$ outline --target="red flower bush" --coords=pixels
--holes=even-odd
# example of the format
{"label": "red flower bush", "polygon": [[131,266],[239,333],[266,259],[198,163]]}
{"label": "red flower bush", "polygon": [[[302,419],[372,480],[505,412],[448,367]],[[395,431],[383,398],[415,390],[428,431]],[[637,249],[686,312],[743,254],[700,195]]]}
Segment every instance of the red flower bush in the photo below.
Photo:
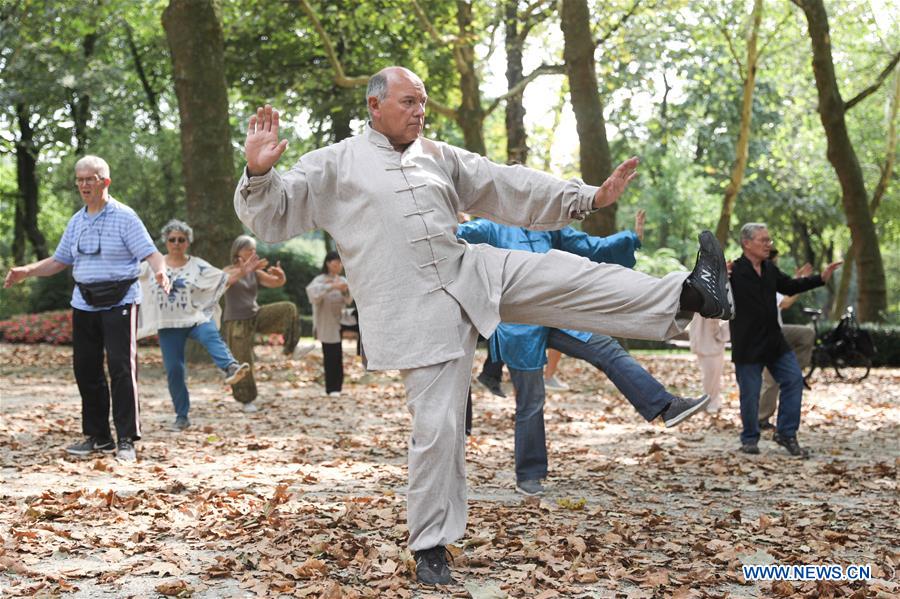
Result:
{"label": "red flower bush", "polygon": [[[0,321],[0,341],[11,343],[47,343],[55,345],[72,345],[72,310],[61,310],[32,314],[18,315],[4,321]],[[140,345],[158,345],[157,335],[149,337],[139,340]]]}

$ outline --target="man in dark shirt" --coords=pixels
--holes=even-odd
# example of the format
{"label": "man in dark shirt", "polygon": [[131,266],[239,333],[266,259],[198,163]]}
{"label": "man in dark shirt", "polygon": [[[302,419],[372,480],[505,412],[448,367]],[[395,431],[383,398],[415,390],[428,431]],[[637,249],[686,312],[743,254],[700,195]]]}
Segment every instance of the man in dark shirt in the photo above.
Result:
{"label": "man in dark shirt", "polygon": [[802,373],[795,354],[783,336],[778,320],[775,294],[792,295],[824,285],[842,262],[832,263],[819,275],[793,279],[781,271],[768,259],[772,244],[766,225],[761,223],[747,223],[741,229],[742,256],[734,261],[730,278],[734,296],[736,317],[730,323],[732,347],[732,356],[740,392],[740,406],[743,429],[741,436],[741,452],[758,455],[759,425],[758,419],[759,401],[763,367],[768,368],[780,388],[781,400],[778,410],[776,431],[772,440],[786,448],[791,455],[806,458],[809,453],[798,445],[796,434],[799,427],[803,386]]}

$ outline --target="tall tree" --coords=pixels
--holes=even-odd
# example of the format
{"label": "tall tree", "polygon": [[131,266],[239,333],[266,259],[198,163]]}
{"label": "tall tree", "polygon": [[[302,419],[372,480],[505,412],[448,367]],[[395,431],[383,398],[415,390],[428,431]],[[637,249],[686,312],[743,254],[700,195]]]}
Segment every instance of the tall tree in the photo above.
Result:
{"label": "tall tree", "polygon": [[234,161],[229,122],[227,89],[224,67],[224,41],[217,3],[213,0],[171,0],[161,17],[170,48],[179,109],[182,153],[182,170],[187,199],[187,215],[193,227],[202,232],[195,245],[197,254],[216,264],[228,264],[230,242],[242,230],[231,206],[234,189]]}
{"label": "tall tree", "polygon": [[[612,173],[612,160],[606,132],[602,101],[599,93],[594,58],[595,44],[590,27],[590,15],[586,0],[562,0],[560,21],[564,39],[564,52],[565,66],[570,88],[572,108],[576,118],[576,126],[580,144],[579,153],[582,179],[588,184],[599,185]],[[593,235],[610,235],[616,231],[616,203],[594,213],[583,222],[583,229]]]}
{"label": "tall tree", "polygon": [[751,126],[753,98],[758,62],[757,49],[757,42],[762,16],[763,0],[754,0],[751,16],[751,24],[748,31],[746,64],[742,65],[738,61],[738,67],[742,71],[743,87],[740,128],[735,151],[735,158],[731,171],[729,183],[726,188],[719,220],[716,230],[716,236],[721,243],[725,245],[731,226],[731,219],[735,203],[742,184],[749,155],[749,142]]}
{"label": "tall tree", "polygon": [[812,50],[812,64],[819,101],[818,109],[827,140],[827,156],[840,182],[843,208],[855,250],[858,273],[859,299],[858,306],[860,319],[866,321],[878,321],[883,319],[887,303],[885,273],[877,235],[868,203],[868,196],[859,162],[848,132],[845,117],[846,110],[857,102],[856,98],[846,103],[841,97],[835,73],[831,47],[831,39],[827,13],[821,0],[791,0],[805,13]]}
{"label": "tall tree", "polygon": [[38,197],[38,182],[36,170],[37,160],[37,149],[34,142],[34,136],[30,121],[31,116],[26,105],[20,103],[15,106],[20,135],[16,143],[16,156],[19,196],[17,200],[15,214],[16,222],[13,249],[14,260],[18,264],[25,263],[25,236],[31,244],[37,259],[43,259],[49,256],[46,241],[38,226],[37,219],[39,210]]}

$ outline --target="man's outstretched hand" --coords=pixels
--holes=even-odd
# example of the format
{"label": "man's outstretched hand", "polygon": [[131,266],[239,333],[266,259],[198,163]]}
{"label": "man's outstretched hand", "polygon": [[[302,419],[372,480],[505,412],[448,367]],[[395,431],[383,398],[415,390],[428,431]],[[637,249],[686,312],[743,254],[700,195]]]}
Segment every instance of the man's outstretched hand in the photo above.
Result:
{"label": "man's outstretched hand", "polygon": [[598,209],[608,206],[616,202],[630,182],[639,174],[635,172],[640,160],[636,157],[632,157],[620,164],[601,186],[596,193],[594,199],[594,207]]}
{"label": "man's outstretched hand", "polygon": [[248,176],[258,176],[267,173],[280,158],[288,144],[287,140],[278,140],[279,118],[278,111],[267,104],[263,107],[259,107],[255,115],[250,117],[245,144],[245,154],[247,162]]}

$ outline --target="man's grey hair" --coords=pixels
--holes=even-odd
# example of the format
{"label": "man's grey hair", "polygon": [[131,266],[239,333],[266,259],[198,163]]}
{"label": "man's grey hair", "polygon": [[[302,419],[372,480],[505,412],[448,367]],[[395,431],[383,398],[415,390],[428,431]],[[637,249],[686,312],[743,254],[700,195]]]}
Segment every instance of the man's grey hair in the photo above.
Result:
{"label": "man's grey hair", "polygon": [[167,222],[161,230],[161,240],[164,245],[170,233],[174,231],[181,232],[185,234],[189,243],[193,243],[194,240],[192,228],[185,222],[177,219],[172,219]]}
{"label": "man's grey hair", "polygon": [[240,235],[233,241],[231,248],[231,257],[232,263],[236,263],[238,259],[239,254],[243,249],[248,248],[256,249],[256,242],[254,238],[248,235]]}
{"label": "man's grey hair", "polygon": [[379,72],[370,77],[367,87],[366,96],[367,108],[371,117],[371,110],[368,106],[368,97],[376,97],[380,103],[386,98],[388,87],[388,78],[386,74],[382,72]]}
{"label": "man's grey hair", "polygon": [[109,178],[110,174],[110,169],[108,163],[103,159],[94,155],[85,155],[76,162],[74,169],[75,171],[84,170],[90,170],[97,174],[101,178]]}
{"label": "man's grey hair", "polygon": [[746,223],[741,227],[740,237],[741,243],[752,240],[758,231],[763,229],[767,229],[767,225],[764,223]]}

